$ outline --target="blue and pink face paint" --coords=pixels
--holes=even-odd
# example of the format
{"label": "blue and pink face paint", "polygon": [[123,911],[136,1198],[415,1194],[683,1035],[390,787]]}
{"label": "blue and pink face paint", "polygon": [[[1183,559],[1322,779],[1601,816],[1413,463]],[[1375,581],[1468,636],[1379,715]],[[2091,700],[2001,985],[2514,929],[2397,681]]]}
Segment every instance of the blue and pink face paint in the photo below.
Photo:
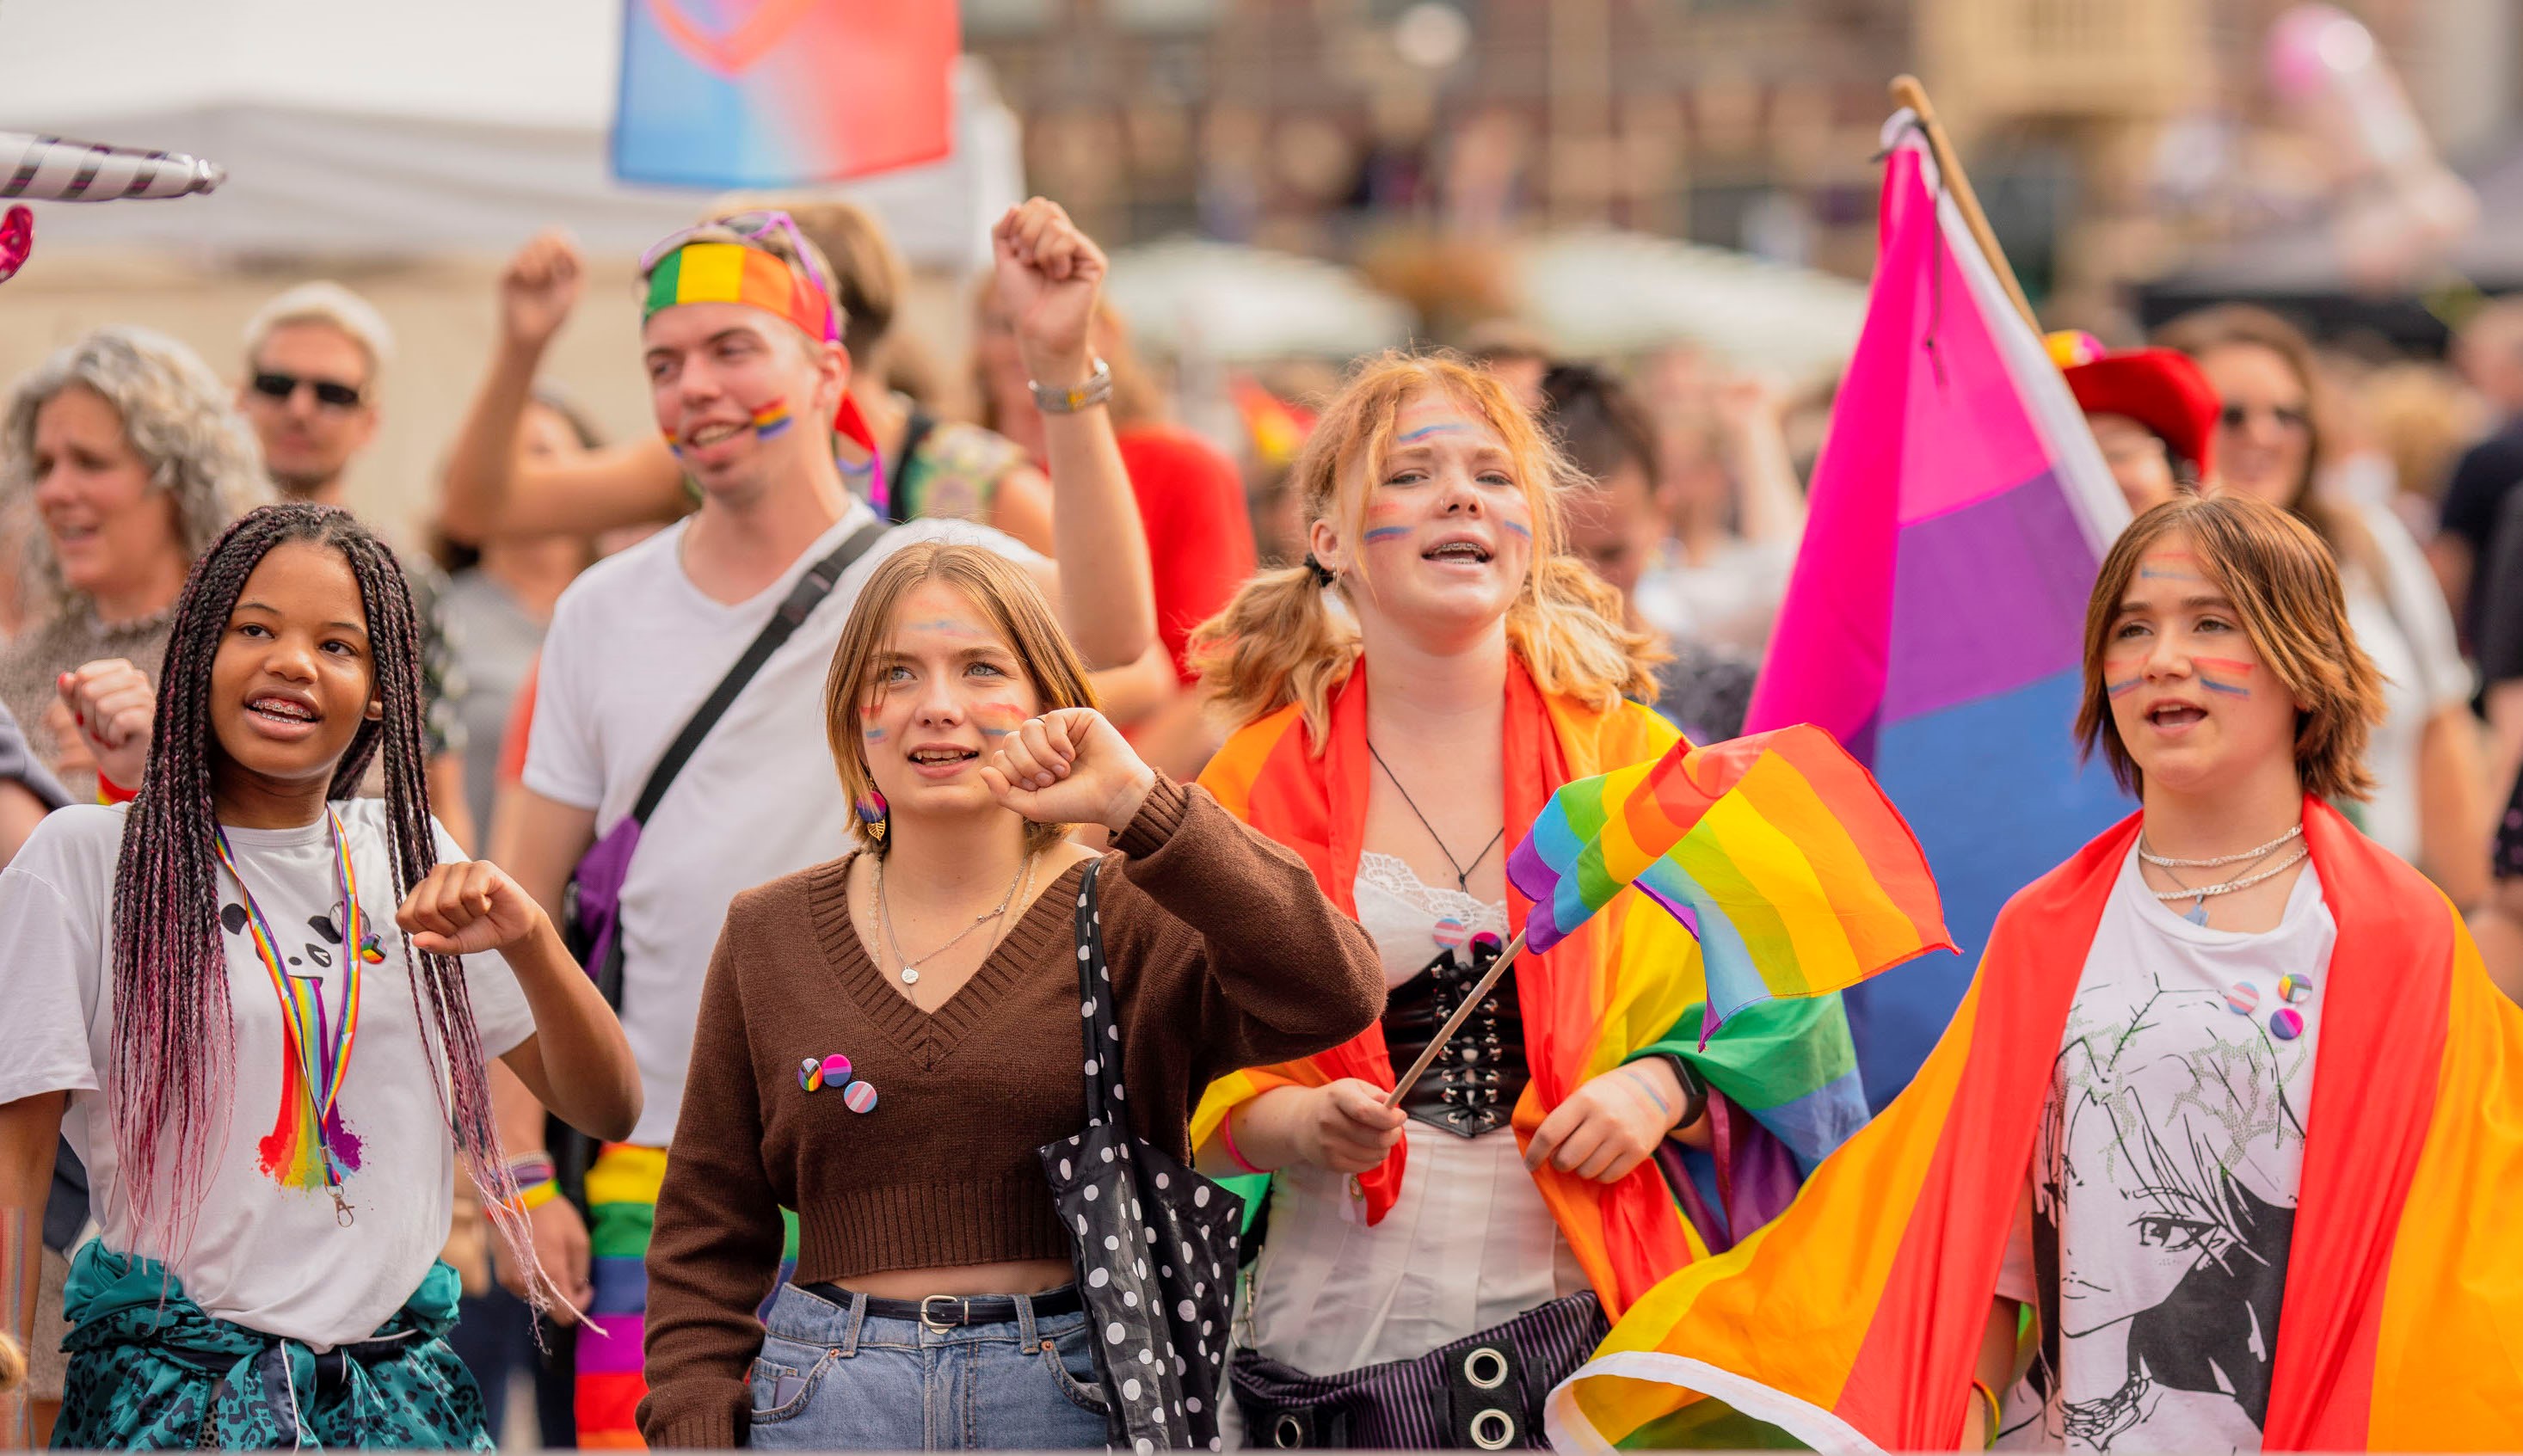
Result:
{"label": "blue and pink face paint", "polygon": [[[2213,692],[2230,696],[2248,698],[2253,694],[2245,682],[2256,671],[2256,665],[2238,660],[2195,656],[2190,660],[2200,685]],[[2105,684],[2108,695],[2114,699],[2124,697],[2144,684],[2145,677],[2141,671],[2134,675],[2118,681],[2107,679]]]}
{"label": "blue and pink face paint", "polygon": [[[1414,536],[1416,527],[1403,522],[1404,517],[1414,514],[1407,507],[1396,504],[1370,505],[1361,539],[1366,546],[1383,546],[1404,541]],[[1519,489],[1508,503],[1499,506],[1494,517],[1502,528],[1529,542],[1532,539],[1529,504]],[[1397,436],[1395,446],[1399,447],[1441,435],[1472,436],[1484,433],[1480,427],[1458,421],[1439,421]]]}

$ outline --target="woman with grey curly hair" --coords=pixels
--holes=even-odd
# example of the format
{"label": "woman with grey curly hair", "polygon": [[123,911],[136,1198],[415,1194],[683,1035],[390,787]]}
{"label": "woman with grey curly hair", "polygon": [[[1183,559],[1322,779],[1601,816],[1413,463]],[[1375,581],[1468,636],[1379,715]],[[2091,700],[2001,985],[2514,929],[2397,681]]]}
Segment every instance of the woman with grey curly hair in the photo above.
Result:
{"label": "woman with grey curly hair", "polygon": [[122,660],[155,686],[171,612],[194,558],[239,514],[270,496],[255,439],[215,377],[192,351],[167,336],[134,326],[100,328],[58,352],[16,385],[0,419],[0,497],[26,525],[24,580],[36,611],[26,632],[0,648],[0,700],[24,728],[36,753],[81,798],[95,792],[95,766],[56,689],[60,677],[93,664]]}

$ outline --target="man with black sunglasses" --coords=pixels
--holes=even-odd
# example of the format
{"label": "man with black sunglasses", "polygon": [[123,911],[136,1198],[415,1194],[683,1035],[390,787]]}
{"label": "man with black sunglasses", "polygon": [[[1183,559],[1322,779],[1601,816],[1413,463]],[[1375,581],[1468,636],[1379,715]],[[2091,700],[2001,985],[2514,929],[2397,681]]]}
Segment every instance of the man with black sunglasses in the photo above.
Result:
{"label": "man with black sunglasses", "polygon": [[337,283],[316,281],[286,291],[260,310],[248,326],[246,372],[238,402],[260,438],[269,474],[284,496],[327,504],[343,504],[343,482],[352,460],[374,441],[378,423],[376,381],[393,349],[391,330],[373,305]]}

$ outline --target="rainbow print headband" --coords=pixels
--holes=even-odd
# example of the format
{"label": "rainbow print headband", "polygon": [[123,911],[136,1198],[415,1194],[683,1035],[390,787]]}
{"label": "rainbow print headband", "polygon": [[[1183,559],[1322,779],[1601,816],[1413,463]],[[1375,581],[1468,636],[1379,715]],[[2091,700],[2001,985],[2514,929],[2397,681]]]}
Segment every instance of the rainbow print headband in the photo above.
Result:
{"label": "rainbow print headband", "polygon": [[643,320],[667,307],[695,303],[733,303],[757,307],[788,320],[813,338],[834,343],[839,338],[833,307],[824,291],[771,253],[734,243],[696,242],[682,246],[659,260],[650,273],[643,313]]}

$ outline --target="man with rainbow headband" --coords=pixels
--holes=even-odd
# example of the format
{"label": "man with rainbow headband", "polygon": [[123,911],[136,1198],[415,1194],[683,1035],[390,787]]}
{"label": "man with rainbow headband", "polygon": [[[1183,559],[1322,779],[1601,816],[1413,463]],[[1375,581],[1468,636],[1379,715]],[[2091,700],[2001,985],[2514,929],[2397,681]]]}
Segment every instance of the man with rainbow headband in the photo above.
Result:
{"label": "man with rainbow headband", "polygon": [[[629,1142],[604,1147],[586,1177],[587,1217],[556,1192],[540,1110],[513,1085],[503,1088],[503,1131],[519,1159],[541,1258],[589,1315],[576,1343],[578,1444],[637,1447],[645,1286],[643,1257],[687,1070],[703,975],[730,900],[738,891],[841,855],[849,806],[829,768],[820,696],[829,663],[860,585],[891,550],[931,539],[982,543],[1027,565],[1044,580],[1084,658],[1099,669],[1134,662],[1154,637],[1149,569],[1132,496],[1101,403],[1109,375],[1089,354],[1085,335],[1104,274],[1104,258],[1056,205],[1037,199],[1010,211],[993,230],[1000,287],[1019,302],[1021,338],[1047,406],[1059,551],[1096,569],[1064,573],[999,532],[958,521],[920,521],[889,528],[845,486],[831,446],[835,428],[865,443],[824,262],[783,213],[748,213],[664,239],[643,259],[643,355],[657,423],[701,499],[695,514],[590,570],[561,596],[544,648],[538,701],[509,862],[519,882],[558,918],[574,878],[581,908],[612,900],[591,966],[617,945],[619,1010],[645,1088],[646,1110]],[[717,716],[658,795],[645,792],[662,760],[776,617],[791,628]]]}

